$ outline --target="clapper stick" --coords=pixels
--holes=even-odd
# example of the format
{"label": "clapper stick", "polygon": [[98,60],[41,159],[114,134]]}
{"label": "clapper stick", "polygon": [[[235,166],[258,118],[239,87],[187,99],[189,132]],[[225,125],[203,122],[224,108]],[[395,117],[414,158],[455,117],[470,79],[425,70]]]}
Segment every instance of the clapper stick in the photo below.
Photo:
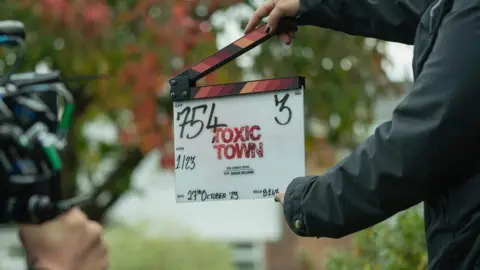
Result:
{"label": "clapper stick", "polygon": [[[170,92],[172,101],[176,101],[217,96],[222,96],[232,94],[239,94],[243,83],[237,84],[218,85],[211,89],[212,86],[200,87],[195,87],[197,81],[247,52],[266,41],[272,37],[281,33],[294,32],[298,29],[294,20],[290,18],[284,18],[280,21],[276,32],[272,33],[266,33],[267,24],[263,24],[255,30],[237,40],[186,70],[182,72],[170,81],[171,88]],[[274,90],[298,89],[304,84],[302,78],[297,77],[283,79],[261,80],[268,81],[270,88],[274,87]],[[250,92],[255,92],[255,87],[252,88],[253,84],[249,84],[247,89],[242,89]],[[264,89],[264,85],[258,83],[260,81],[252,81],[251,83],[257,82],[257,85]],[[230,91],[226,91],[229,88],[235,88]]]}

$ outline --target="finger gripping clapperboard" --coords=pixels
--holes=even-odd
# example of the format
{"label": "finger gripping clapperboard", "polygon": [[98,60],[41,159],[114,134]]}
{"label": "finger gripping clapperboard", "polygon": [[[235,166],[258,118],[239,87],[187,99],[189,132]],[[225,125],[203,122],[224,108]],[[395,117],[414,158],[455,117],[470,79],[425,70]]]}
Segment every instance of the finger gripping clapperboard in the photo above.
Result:
{"label": "finger gripping clapperboard", "polygon": [[[267,25],[266,23],[170,80],[171,89],[170,93],[173,105],[176,203],[190,202],[223,201],[268,198],[272,198],[279,192],[284,192],[290,182],[295,178],[305,175],[304,123],[304,77],[294,77],[280,78],[196,87],[196,81],[267,40],[276,34],[266,32]],[[296,26],[293,20],[285,20],[280,21],[277,33],[296,31]]]}

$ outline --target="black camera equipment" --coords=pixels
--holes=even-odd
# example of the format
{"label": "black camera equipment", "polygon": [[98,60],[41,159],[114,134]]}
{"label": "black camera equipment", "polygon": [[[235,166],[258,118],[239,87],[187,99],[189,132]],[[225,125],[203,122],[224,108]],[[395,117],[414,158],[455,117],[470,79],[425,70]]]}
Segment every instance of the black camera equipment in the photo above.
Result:
{"label": "black camera equipment", "polygon": [[83,196],[62,200],[60,174],[62,164],[59,153],[67,144],[66,137],[74,110],[74,98],[59,70],[45,73],[30,72],[26,73],[16,73],[21,64],[24,53],[25,33],[23,23],[16,21],[0,21],[0,46],[18,48],[18,55],[12,69],[0,79],[0,223],[23,223],[38,224],[53,219],[73,207],[89,200],[89,196]]}

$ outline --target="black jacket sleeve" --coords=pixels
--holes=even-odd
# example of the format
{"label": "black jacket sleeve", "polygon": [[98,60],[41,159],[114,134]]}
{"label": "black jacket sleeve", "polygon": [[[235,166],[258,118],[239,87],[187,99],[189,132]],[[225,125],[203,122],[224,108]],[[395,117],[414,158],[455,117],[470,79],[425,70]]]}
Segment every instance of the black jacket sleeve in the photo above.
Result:
{"label": "black jacket sleeve", "polygon": [[432,0],[300,0],[300,11],[298,19],[298,25],[312,25],[339,31],[349,34],[375,38],[383,40],[408,44],[413,44],[415,33],[421,16],[432,2]]}
{"label": "black jacket sleeve", "polygon": [[353,153],[321,176],[304,177],[295,179],[288,187],[285,194],[284,211],[286,221],[295,233],[302,236],[309,236],[339,238],[366,228],[382,221],[399,212],[434,196],[439,193],[441,187],[466,179],[480,163],[480,75],[480,6],[478,2],[468,4],[470,7],[456,7],[456,3],[464,3],[468,1],[456,1],[452,9],[444,18],[431,52],[410,92],[394,110],[391,121],[386,122],[378,127],[373,135],[355,149]]}

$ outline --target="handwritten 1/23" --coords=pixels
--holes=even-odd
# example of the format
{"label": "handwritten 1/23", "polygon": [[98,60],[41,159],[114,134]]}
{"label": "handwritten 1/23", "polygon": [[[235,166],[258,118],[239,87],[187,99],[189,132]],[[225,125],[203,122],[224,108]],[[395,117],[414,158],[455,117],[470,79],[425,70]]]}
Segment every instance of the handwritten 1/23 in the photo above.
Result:
{"label": "handwritten 1/23", "polygon": [[175,169],[181,169],[192,170],[194,169],[196,165],[195,160],[196,157],[194,156],[190,156],[179,154],[177,157],[176,161],[177,165],[176,165]]}
{"label": "handwritten 1/23", "polygon": [[[218,117],[215,114],[216,103],[212,103],[210,107],[206,104],[198,105],[193,107],[187,106],[177,114],[176,121],[182,121],[178,124],[181,129],[179,137],[180,139],[184,138],[186,126],[190,128],[191,132],[193,128],[194,133],[186,133],[186,139],[195,139],[201,134],[204,129],[208,130],[213,129],[214,133],[219,127],[227,127],[227,124],[223,123],[219,123]],[[273,118],[278,125],[288,125],[292,118],[293,113],[290,107],[287,106],[287,102],[290,96],[287,92],[281,99],[276,93],[274,96],[274,104],[280,113],[286,112],[287,114],[286,120],[280,120],[280,118],[276,116]],[[210,108],[207,124],[200,118],[197,118],[199,110],[201,115],[205,115]],[[177,104],[176,107],[180,107],[184,104]],[[300,92],[295,92],[295,95],[300,95]],[[182,115],[184,116],[182,120]]]}

